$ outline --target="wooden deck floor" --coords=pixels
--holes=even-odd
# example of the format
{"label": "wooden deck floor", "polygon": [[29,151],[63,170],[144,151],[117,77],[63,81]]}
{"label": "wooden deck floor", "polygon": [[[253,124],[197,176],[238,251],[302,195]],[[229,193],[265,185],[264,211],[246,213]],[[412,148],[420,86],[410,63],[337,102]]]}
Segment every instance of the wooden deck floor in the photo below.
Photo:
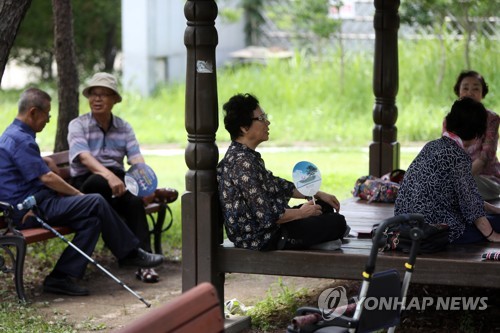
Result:
{"label": "wooden deck floor", "polygon": [[[379,203],[375,202],[369,203],[367,201],[356,198],[349,198],[341,202],[340,213],[345,216],[347,223],[351,228],[351,233],[359,238],[369,238],[372,227],[374,224],[379,223],[383,220],[394,216],[394,204],[390,203]],[[500,208],[500,200],[490,201],[490,203]]]}
{"label": "wooden deck floor", "polygon": [[394,204],[390,203],[378,203],[374,202],[370,203],[366,201],[355,198],[350,198],[341,202],[340,213],[345,216],[347,224],[351,227],[351,234],[360,238],[369,238],[373,225],[379,223],[383,220],[394,216]]}
{"label": "wooden deck floor", "polygon": [[[361,273],[366,263],[372,244],[369,236],[373,225],[393,216],[393,204],[371,203],[353,198],[342,201],[340,212],[345,215],[348,223],[353,231],[358,233],[359,239],[350,237],[346,239],[340,250],[331,251],[321,250],[306,250],[294,251],[290,250],[262,252],[245,250],[224,244],[216,249],[215,256],[216,260],[215,271],[224,273],[231,272],[250,274],[264,274],[286,276],[295,276],[357,280],[361,279]],[[445,251],[429,254],[418,254],[417,265],[411,283],[452,285],[461,286],[492,287],[500,286],[500,264],[495,261],[483,261],[480,256],[485,252],[500,251],[499,243],[482,242],[477,244],[459,245],[450,246]],[[403,274],[408,255],[398,251],[380,252],[377,261],[377,270],[385,270],[391,268],[397,268]]]}

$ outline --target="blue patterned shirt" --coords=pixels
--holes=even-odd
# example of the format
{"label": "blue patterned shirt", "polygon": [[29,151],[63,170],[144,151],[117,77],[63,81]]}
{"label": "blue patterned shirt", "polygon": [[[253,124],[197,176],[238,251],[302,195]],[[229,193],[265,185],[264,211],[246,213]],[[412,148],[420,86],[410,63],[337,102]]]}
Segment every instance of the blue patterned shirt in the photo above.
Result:
{"label": "blue patterned shirt", "polygon": [[467,224],[471,224],[480,217],[485,216],[484,203],[478,191],[477,186],[471,173],[472,161],[466,152],[459,145],[449,138],[444,137],[427,143],[409,167],[405,175],[395,203],[395,216],[407,213],[419,213],[424,215],[426,223],[432,224],[443,223],[449,225],[450,229],[449,242],[457,239],[462,235]]}
{"label": "blue patterned shirt", "polygon": [[266,246],[274,233],[279,229],[278,221],[289,207],[288,202],[292,196],[295,185],[291,182],[273,175],[271,171],[267,170],[260,154],[244,145],[233,140],[224,157],[217,166],[217,176],[219,196],[226,230],[229,239],[238,247],[256,250],[260,250]]}
{"label": "blue patterned shirt", "polygon": [[14,205],[21,202],[29,196],[43,189],[46,189],[45,185],[40,181],[39,177],[51,171],[40,155],[40,150],[38,145],[35,140],[36,134],[27,124],[15,118],[12,124],[8,126],[0,138],[0,200]]}
{"label": "blue patterned shirt", "polygon": [[69,125],[68,141],[69,145],[70,171],[72,177],[83,175],[89,172],[86,166],[81,163],[78,157],[82,152],[90,152],[103,166],[107,167],[118,168],[124,170],[124,157],[127,156],[128,162],[132,159],[141,156],[140,148],[134,132],[130,124],[124,120],[116,116],[112,115],[112,122],[107,132],[100,127],[91,113],[87,113],[71,121]]}

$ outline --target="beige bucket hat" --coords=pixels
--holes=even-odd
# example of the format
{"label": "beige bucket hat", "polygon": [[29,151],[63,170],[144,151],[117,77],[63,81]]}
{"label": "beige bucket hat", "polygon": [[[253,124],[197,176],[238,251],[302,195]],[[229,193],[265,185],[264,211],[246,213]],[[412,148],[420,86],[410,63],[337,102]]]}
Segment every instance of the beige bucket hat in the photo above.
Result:
{"label": "beige bucket hat", "polygon": [[117,94],[118,98],[117,103],[122,101],[122,98],[118,91],[117,86],[117,81],[115,77],[111,74],[104,72],[99,72],[94,74],[92,78],[88,81],[87,85],[82,92],[83,95],[88,98],[90,94],[90,89],[94,87],[103,87],[108,88],[112,90]]}

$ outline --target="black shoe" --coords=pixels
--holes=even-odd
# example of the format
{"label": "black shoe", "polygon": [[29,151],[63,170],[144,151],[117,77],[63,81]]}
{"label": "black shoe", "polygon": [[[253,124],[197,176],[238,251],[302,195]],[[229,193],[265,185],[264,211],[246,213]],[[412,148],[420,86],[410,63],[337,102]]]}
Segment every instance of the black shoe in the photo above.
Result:
{"label": "black shoe", "polygon": [[155,254],[149,253],[140,248],[133,252],[135,253],[130,255],[125,258],[119,260],[119,266],[132,266],[146,268],[156,267],[162,264],[164,259],[163,255],[159,254]]}
{"label": "black shoe", "polygon": [[84,296],[89,295],[89,290],[76,284],[71,277],[59,278],[55,278],[47,275],[43,284],[43,288],[44,292],[47,292],[59,294],[63,294],[73,296]]}

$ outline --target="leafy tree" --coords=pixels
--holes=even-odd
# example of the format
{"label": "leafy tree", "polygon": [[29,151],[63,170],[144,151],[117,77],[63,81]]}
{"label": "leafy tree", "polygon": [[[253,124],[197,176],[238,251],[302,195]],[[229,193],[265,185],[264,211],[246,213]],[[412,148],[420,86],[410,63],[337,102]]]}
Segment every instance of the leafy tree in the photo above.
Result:
{"label": "leafy tree", "polygon": [[[295,0],[291,2],[291,11],[294,18],[295,25],[301,30],[312,34],[321,42],[330,38],[333,33],[337,31],[341,23],[339,20],[332,19],[328,17],[331,4],[331,0],[311,0],[303,1]],[[341,7],[341,3],[338,3],[337,7]]]}
{"label": "leafy tree", "polygon": [[88,74],[98,71],[112,72],[116,56],[121,47],[121,0],[72,0],[75,17],[75,41],[79,65],[82,72]]}
{"label": "leafy tree", "polygon": [[401,22],[416,27],[422,27],[430,30],[429,32],[433,34],[438,38],[441,51],[440,67],[440,71],[436,79],[436,83],[439,87],[444,79],[446,68],[447,51],[445,42],[447,9],[449,2],[448,0],[421,0],[419,1],[407,1],[403,2],[400,8],[400,14]]}
{"label": "leafy tree", "polygon": [[281,30],[289,32],[294,35],[299,49],[306,49],[317,55],[321,55],[324,46],[332,37],[339,38],[341,29],[341,20],[333,18],[329,16],[329,11],[331,7],[340,8],[343,2],[339,0],[276,0],[266,2],[265,10],[270,19],[274,21]]}
{"label": "leafy tree", "polygon": [[499,4],[498,0],[494,1],[484,0],[460,0],[458,3],[451,7],[450,10],[452,14],[456,19],[458,24],[463,28],[465,37],[464,50],[464,56],[467,69],[468,68],[472,68],[472,64],[470,58],[471,44],[482,36],[482,32],[486,29],[484,25],[486,18],[494,15],[498,16],[499,10]]}
{"label": "leafy tree", "polygon": [[244,10],[246,18],[245,30],[246,40],[247,45],[257,45],[259,39],[261,35],[261,28],[265,21],[262,14],[263,4],[263,0],[242,0],[242,6]]}
{"label": "leafy tree", "polygon": [[[94,0],[72,0],[71,4],[74,12],[74,38],[77,57],[77,65],[80,73],[87,75],[95,71],[112,71],[117,52],[121,46],[121,0],[108,0],[104,1]],[[29,66],[37,66],[40,70],[42,79],[52,79],[52,65],[54,58],[53,19],[52,6],[51,2],[44,0],[35,0],[22,23],[10,56]]]}
{"label": "leafy tree", "polygon": [[438,83],[441,84],[446,68],[446,51],[445,38],[447,34],[460,35],[464,35],[464,61],[466,69],[474,67],[470,59],[471,43],[481,37],[481,32],[484,28],[484,19],[492,14],[498,12],[498,1],[478,0],[415,0],[402,2],[400,13],[402,22],[417,27],[428,29],[439,38],[442,51],[441,64],[441,71],[438,76]]}
{"label": "leafy tree", "polygon": [[15,59],[19,62],[28,66],[33,66],[40,69],[40,74],[42,79],[52,79],[53,47],[53,32],[52,5],[50,1],[38,0],[34,0],[31,5],[21,25],[10,55],[10,57]]}
{"label": "leafy tree", "polygon": [[[261,42],[262,28],[266,24],[265,16],[269,17],[272,22],[276,24],[278,28],[289,33],[294,39],[298,49],[308,51],[313,54],[321,57],[326,49],[323,45],[330,44],[330,39],[335,39],[338,44],[341,64],[340,68],[339,83],[342,88],[344,81],[344,63],[345,55],[342,37],[342,20],[330,17],[330,9],[334,7],[338,11],[343,5],[342,0],[240,0],[235,8],[223,8],[221,16],[234,22],[242,16],[239,10],[243,10],[246,24],[245,29],[247,45],[256,45]],[[229,0],[218,0],[223,4]]]}
{"label": "leafy tree", "polygon": [[31,0],[18,0],[16,1],[2,1],[0,4],[0,83],[2,78],[8,58],[22,20],[31,4]]}
{"label": "leafy tree", "polygon": [[[54,23],[55,47],[58,62],[60,82],[59,97],[60,102],[59,109],[67,112],[60,112],[56,140],[56,152],[67,148],[67,129],[69,121],[78,115],[78,76],[76,71],[74,46],[73,43],[72,16],[70,0],[53,0],[54,15],[56,19]],[[31,0],[19,0],[15,2],[0,2],[0,40],[0,83],[9,54],[16,38],[16,35],[26,13],[29,11]]]}
{"label": "leafy tree", "polygon": [[280,0],[278,1],[269,1],[265,9],[270,18],[275,21],[279,28],[295,36],[298,48],[309,52],[320,57],[324,55],[325,45],[330,45],[332,38],[338,43],[340,58],[340,63],[339,84],[341,88],[344,83],[344,61],[345,55],[342,37],[342,20],[330,16],[330,9],[334,7],[338,11],[343,5],[342,0]]}
{"label": "leafy tree", "polygon": [[262,14],[263,8],[263,0],[240,0],[238,3],[230,0],[219,0],[219,16],[223,19],[229,22],[236,22],[244,18],[245,26],[244,28],[245,32],[245,41],[246,45],[258,45],[262,34],[262,27],[265,23],[265,20]]}

